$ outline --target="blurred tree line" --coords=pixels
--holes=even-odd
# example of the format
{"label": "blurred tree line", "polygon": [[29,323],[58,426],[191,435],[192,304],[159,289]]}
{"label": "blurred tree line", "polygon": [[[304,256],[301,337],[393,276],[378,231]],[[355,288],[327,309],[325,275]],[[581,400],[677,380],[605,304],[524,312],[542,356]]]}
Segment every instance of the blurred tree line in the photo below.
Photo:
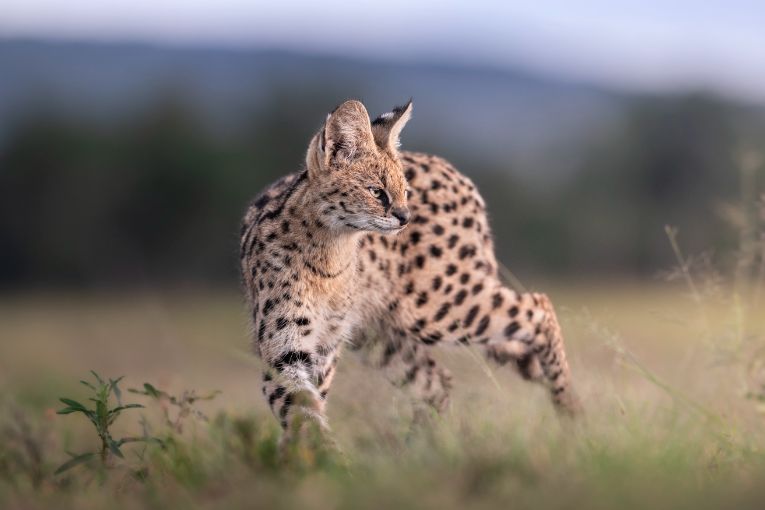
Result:
{"label": "blurred tree line", "polygon": [[[0,285],[7,286],[123,284],[196,282],[209,283],[236,281],[238,223],[248,201],[267,183],[301,165],[305,146],[328,104],[316,98],[276,93],[268,106],[252,112],[250,125],[224,134],[210,132],[182,97],[167,96],[123,122],[107,126],[57,117],[35,116],[17,124],[0,153]],[[676,224],[691,250],[723,248],[734,242],[734,234],[724,228],[714,208],[721,202],[736,200],[738,192],[737,146],[763,139],[762,115],[712,97],[693,95],[670,97],[642,97],[627,104],[618,127],[582,151],[576,170],[555,186],[538,186],[515,175],[511,165],[501,168],[477,161],[462,160],[449,146],[440,151],[476,181],[487,199],[501,260],[522,276],[535,272],[559,275],[585,275],[595,278],[615,275],[649,276],[671,264],[671,253],[663,233],[663,224]],[[418,149],[418,144],[405,140],[405,148]]]}

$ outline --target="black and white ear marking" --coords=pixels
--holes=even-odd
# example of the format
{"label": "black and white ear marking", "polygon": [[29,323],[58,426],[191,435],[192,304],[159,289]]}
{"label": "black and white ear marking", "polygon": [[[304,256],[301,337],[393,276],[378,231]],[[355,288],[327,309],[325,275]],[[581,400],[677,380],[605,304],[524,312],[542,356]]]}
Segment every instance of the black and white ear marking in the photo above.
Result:
{"label": "black and white ear marking", "polygon": [[395,153],[400,145],[399,137],[403,128],[411,117],[412,111],[412,99],[405,105],[396,107],[390,112],[385,113],[376,118],[372,123],[372,129],[377,146]]}

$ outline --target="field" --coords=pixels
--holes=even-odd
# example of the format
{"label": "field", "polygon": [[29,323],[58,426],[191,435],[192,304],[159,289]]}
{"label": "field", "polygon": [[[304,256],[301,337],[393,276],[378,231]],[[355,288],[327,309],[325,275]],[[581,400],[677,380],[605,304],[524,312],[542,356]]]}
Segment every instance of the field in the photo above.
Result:
{"label": "field", "polygon": [[[352,352],[345,357],[330,400],[329,414],[340,453],[319,457],[307,452],[285,464],[276,455],[277,427],[260,395],[258,362],[249,354],[246,315],[237,291],[223,290],[76,294],[31,292],[3,297],[0,306],[0,508],[116,508],[532,508],[712,508],[717,507],[762,508],[765,497],[765,418],[757,408],[764,387],[758,351],[765,340],[765,315],[757,311],[755,297],[700,285],[695,295],[684,286],[657,281],[652,283],[612,282],[601,285],[546,285],[559,309],[575,379],[587,413],[577,424],[558,420],[543,390],[522,381],[512,371],[486,364],[478,352],[464,347],[443,348],[438,355],[457,377],[451,411],[415,425],[408,396],[361,363]],[[97,450],[99,441],[83,415],[56,415],[62,396],[87,402],[88,389],[78,383],[92,369],[110,378],[124,375],[122,401],[145,404],[146,408],[125,411],[115,423],[115,436],[150,434],[164,443],[124,444],[125,460],[113,458],[106,470],[94,461],[57,475],[52,472],[73,453]],[[124,390],[141,387],[145,381],[174,395],[193,389],[201,395],[217,389],[222,393],[193,405],[207,420],[190,413],[175,427],[165,423],[162,410],[170,404]]]}

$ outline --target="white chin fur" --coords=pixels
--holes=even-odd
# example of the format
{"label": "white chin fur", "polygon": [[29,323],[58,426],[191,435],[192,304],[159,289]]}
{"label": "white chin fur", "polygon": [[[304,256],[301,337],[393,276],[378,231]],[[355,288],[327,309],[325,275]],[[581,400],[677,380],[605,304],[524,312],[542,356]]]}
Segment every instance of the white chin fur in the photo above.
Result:
{"label": "white chin fur", "polygon": [[387,234],[399,233],[405,227],[400,225],[399,221],[379,218],[376,218],[365,221],[353,222],[357,229]]}

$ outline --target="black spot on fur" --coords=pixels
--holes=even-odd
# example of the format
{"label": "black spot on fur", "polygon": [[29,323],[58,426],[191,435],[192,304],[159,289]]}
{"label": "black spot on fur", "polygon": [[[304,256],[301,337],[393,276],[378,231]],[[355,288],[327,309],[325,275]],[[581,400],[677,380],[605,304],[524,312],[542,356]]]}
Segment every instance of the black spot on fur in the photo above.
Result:
{"label": "black spot on fur", "polygon": [[436,291],[440,288],[443,282],[443,280],[441,276],[435,276],[433,279],[432,284],[432,288],[435,292]]}
{"label": "black spot on fur", "polygon": [[425,324],[425,320],[421,319],[418,319],[410,330],[413,333],[419,333],[424,328]]}
{"label": "black spot on fur", "polygon": [[451,249],[455,247],[459,240],[459,236],[455,234],[454,234],[449,237],[448,242],[448,248]]}
{"label": "black spot on fur", "polygon": [[420,307],[424,305],[428,302],[428,294],[425,292],[420,292],[416,301],[416,307]]}
{"label": "black spot on fur", "polygon": [[411,383],[415,380],[420,369],[420,365],[414,365],[406,372],[405,377],[405,383],[407,384]]}
{"label": "black spot on fur", "polygon": [[441,306],[437,312],[434,317],[434,321],[437,322],[443,319],[448,313],[449,312],[452,305],[448,302],[444,302]]}
{"label": "black spot on fur", "polygon": [[306,326],[310,324],[310,319],[306,317],[299,317],[293,320],[299,326]]}
{"label": "black spot on fur", "polygon": [[497,292],[492,297],[492,305],[493,309],[496,309],[500,307],[503,303],[503,297],[501,293]]}
{"label": "black spot on fur", "polygon": [[426,345],[431,345],[438,342],[439,341],[443,338],[443,334],[439,332],[434,332],[422,338],[423,343],[428,344]]}
{"label": "black spot on fur", "polygon": [[452,264],[449,264],[446,269],[445,271],[447,276],[450,276],[456,273],[457,272],[457,268],[456,265]]}
{"label": "black spot on fur", "polygon": [[519,308],[517,306],[513,306],[509,309],[508,313],[511,318],[513,318],[517,316],[519,312]]}
{"label": "black spot on fur", "polygon": [[488,315],[484,315],[486,316],[482,317],[477,326],[475,333],[476,337],[481,335],[485,332],[489,325],[490,321],[490,316]]}
{"label": "black spot on fur", "polygon": [[278,386],[269,396],[269,407],[273,407],[274,402],[280,398],[284,395],[286,391],[284,387],[280,386]]}
{"label": "black spot on fur", "polygon": [[274,367],[281,370],[286,366],[301,363],[311,367],[312,363],[310,353],[303,351],[287,351],[277,358],[273,364]]}
{"label": "black spot on fur", "polygon": [[435,234],[438,235],[443,235],[445,231],[444,227],[438,224],[435,224],[432,229]]}
{"label": "black spot on fur", "polygon": [[468,327],[472,324],[476,317],[480,309],[479,305],[473,305],[475,306],[471,307],[466,316],[464,320],[464,327]]}
{"label": "black spot on fur", "polygon": [[266,326],[265,321],[261,320],[259,325],[258,334],[258,341],[262,341],[264,337]]}
{"label": "black spot on fur", "polygon": [[292,404],[292,394],[287,394],[284,399],[282,407],[280,410],[279,414],[282,421],[282,425],[286,428],[287,424],[286,417]]}
{"label": "black spot on fur", "polygon": [[463,303],[468,294],[466,290],[462,289],[456,294],[455,299],[455,305],[459,306]]}
{"label": "black spot on fur", "polygon": [[505,328],[504,332],[505,336],[510,337],[512,337],[520,328],[520,326],[517,321],[513,321]]}
{"label": "black spot on fur", "polygon": [[263,195],[262,195],[253,202],[254,207],[258,208],[259,209],[263,208],[271,199],[270,195],[265,194]]}
{"label": "black spot on fur", "polygon": [[461,247],[458,254],[459,258],[462,260],[469,257],[473,257],[476,253],[476,247],[471,244],[466,244]]}

